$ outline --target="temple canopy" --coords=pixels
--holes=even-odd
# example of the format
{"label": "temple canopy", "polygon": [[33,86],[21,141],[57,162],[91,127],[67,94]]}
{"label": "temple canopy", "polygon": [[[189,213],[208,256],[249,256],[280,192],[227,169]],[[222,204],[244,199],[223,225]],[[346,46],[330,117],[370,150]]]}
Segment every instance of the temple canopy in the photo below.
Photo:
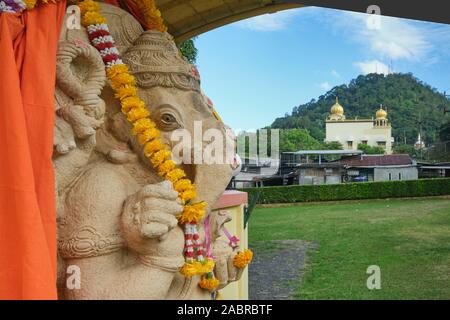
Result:
{"label": "temple canopy", "polygon": [[302,7],[304,5],[291,3],[284,3],[280,1],[264,0],[192,0],[188,1],[168,0],[157,0],[156,2],[169,29],[169,33],[172,34],[177,42],[181,42],[200,34],[208,31],[240,20],[268,13],[272,13],[283,10]]}

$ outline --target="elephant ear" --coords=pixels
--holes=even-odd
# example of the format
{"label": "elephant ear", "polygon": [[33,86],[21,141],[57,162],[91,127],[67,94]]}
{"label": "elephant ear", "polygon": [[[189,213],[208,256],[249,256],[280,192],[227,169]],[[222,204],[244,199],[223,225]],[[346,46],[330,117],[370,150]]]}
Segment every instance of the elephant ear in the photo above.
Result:
{"label": "elephant ear", "polygon": [[144,31],[140,24],[132,15],[125,11],[115,6],[109,5],[104,3],[100,3],[100,9],[103,16],[107,19],[108,23],[108,27],[111,34],[114,39],[116,46],[121,54],[123,54],[133,45],[135,41]]}
{"label": "elephant ear", "polygon": [[100,96],[106,80],[104,64],[100,55],[96,49],[90,45],[82,41],[61,41],[59,45],[57,56],[55,100],[55,106],[56,116],[55,120],[54,141],[55,151],[59,154],[65,154],[76,147],[76,142],[80,140],[85,140],[95,135],[95,131],[101,124],[105,112],[104,103]]}

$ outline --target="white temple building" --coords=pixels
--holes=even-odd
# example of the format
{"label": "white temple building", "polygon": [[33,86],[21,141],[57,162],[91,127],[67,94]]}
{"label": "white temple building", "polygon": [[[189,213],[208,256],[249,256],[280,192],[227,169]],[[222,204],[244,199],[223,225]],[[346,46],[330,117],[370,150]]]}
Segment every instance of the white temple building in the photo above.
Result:
{"label": "white temple building", "polygon": [[386,110],[381,105],[379,110],[376,113],[375,118],[367,119],[346,119],[343,106],[339,104],[338,98],[336,98],[336,102],[331,108],[330,113],[326,121],[326,137],[325,141],[329,142],[336,141],[340,142],[342,145],[344,150],[357,150],[358,144],[365,144],[371,146],[376,146],[384,148],[386,154],[392,154],[392,146],[394,140],[392,136],[392,129],[387,117],[388,115]]}

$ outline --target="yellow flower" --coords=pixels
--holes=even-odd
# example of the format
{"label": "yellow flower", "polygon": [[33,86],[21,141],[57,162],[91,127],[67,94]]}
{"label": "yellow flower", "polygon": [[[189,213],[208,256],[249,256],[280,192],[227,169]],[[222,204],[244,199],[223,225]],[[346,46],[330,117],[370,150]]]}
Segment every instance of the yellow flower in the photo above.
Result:
{"label": "yellow flower", "polygon": [[146,106],[144,101],[138,97],[134,96],[130,97],[128,97],[122,100],[121,107],[122,105],[122,112],[124,113],[128,113],[131,109],[136,108],[145,108],[145,106]]}
{"label": "yellow flower", "polygon": [[151,128],[153,128],[157,125],[150,119],[148,118],[145,118],[141,119],[137,120],[139,121],[134,122],[133,127],[133,133],[138,134],[138,133],[142,133]]}
{"label": "yellow flower", "polygon": [[165,145],[159,140],[157,139],[147,143],[144,148],[144,153],[146,157],[150,158],[154,153],[159,151],[163,149],[165,149]]}
{"label": "yellow flower", "polygon": [[206,261],[200,262],[201,266],[199,269],[203,275],[204,274],[209,273],[213,271],[215,266],[215,263],[213,259],[208,258],[204,260]]}
{"label": "yellow flower", "polygon": [[192,277],[198,274],[197,262],[186,262],[180,271],[185,277]]}
{"label": "yellow flower", "polygon": [[181,169],[177,168],[167,173],[165,178],[173,183],[175,183],[180,179],[185,177],[186,175],[186,173]]}
{"label": "yellow flower", "polygon": [[92,11],[93,12],[89,11],[91,12],[86,12],[83,16],[82,21],[82,25],[86,27],[90,25],[101,24],[107,23],[106,22],[106,20],[100,13]]}
{"label": "yellow flower", "polygon": [[179,198],[184,202],[182,203],[186,203],[196,198],[197,196],[196,190],[193,188],[192,188],[179,193]]}
{"label": "yellow flower", "polygon": [[170,160],[171,156],[172,158],[172,154],[170,151],[166,150],[161,150],[152,155],[151,160],[152,165],[156,168],[157,167],[164,163],[166,160]]}
{"label": "yellow flower", "polygon": [[179,192],[182,192],[186,190],[194,188],[192,182],[188,179],[181,179],[174,183],[174,189]]}
{"label": "yellow flower", "polygon": [[163,19],[162,19],[160,10],[158,10],[155,4],[154,0],[144,0],[142,1],[136,1],[139,10],[143,13],[145,21],[150,30],[154,29],[162,32],[166,32],[167,28],[164,23]]}
{"label": "yellow flower", "polygon": [[186,262],[180,271],[184,276],[189,277],[211,273],[214,269],[215,263],[212,259],[206,259],[205,261],[201,262],[197,261],[193,262]]}
{"label": "yellow flower", "polygon": [[239,252],[235,257],[233,263],[235,267],[242,269],[246,267],[252,260],[253,256],[253,252],[251,250],[247,249],[242,252]]}
{"label": "yellow flower", "polygon": [[120,87],[125,86],[135,86],[136,84],[136,80],[134,76],[130,74],[126,73],[122,73],[117,75],[112,79],[111,80],[111,85],[112,87],[115,91],[119,89]]}
{"label": "yellow flower", "polygon": [[160,137],[160,132],[158,129],[154,128],[152,128],[148,129],[139,135],[138,133],[138,142],[142,145],[152,140]]}
{"label": "yellow flower", "polygon": [[121,100],[125,99],[125,98],[137,96],[137,89],[135,86],[125,85],[117,89],[116,92],[115,97]]}
{"label": "yellow flower", "polygon": [[107,76],[109,79],[113,79],[115,77],[120,74],[129,74],[129,70],[127,65],[123,64],[116,64],[108,69],[107,72]]}
{"label": "yellow flower", "polygon": [[159,175],[163,177],[176,168],[176,164],[175,161],[171,160],[167,160],[158,167],[159,171]]}
{"label": "yellow flower", "polygon": [[37,0],[24,0],[24,1],[26,5],[27,9],[32,9],[36,6]]}
{"label": "yellow flower", "polygon": [[190,205],[186,205],[184,206],[184,210],[182,214],[178,216],[179,223],[183,224],[186,223],[197,223],[203,218],[205,214],[205,210],[207,205],[206,202],[201,202],[196,204]]}
{"label": "yellow flower", "polygon": [[220,281],[214,277],[210,278],[205,277],[199,282],[199,286],[204,289],[211,291],[213,291],[220,285]]}
{"label": "yellow flower", "polygon": [[80,2],[78,5],[80,9],[82,15],[83,15],[88,12],[98,12],[99,10],[99,5],[94,1],[90,0],[87,0]]}
{"label": "yellow flower", "polygon": [[138,120],[149,117],[150,116],[150,112],[144,107],[140,107],[138,108],[134,108],[130,110],[127,114],[128,121],[132,122],[132,123],[137,121]]}

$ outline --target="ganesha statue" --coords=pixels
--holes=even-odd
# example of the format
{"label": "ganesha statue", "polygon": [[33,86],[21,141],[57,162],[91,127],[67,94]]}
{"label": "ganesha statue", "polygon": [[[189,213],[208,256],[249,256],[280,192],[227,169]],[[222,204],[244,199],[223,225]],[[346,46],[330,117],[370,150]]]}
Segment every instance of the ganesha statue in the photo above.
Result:
{"label": "ganesha statue", "polygon": [[[184,208],[172,183],[161,178],[145,156],[143,148],[132,133],[132,126],[123,113],[105,73],[105,65],[99,52],[92,46],[86,28],[62,30],[57,59],[57,77],[55,99],[54,163],[56,178],[58,236],[58,291],[61,299],[211,299],[211,292],[199,286],[200,276],[187,277],[179,272],[185,262],[184,250],[185,242],[184,230],[176,218]],[[212,129],[223,133],[224,140],[231,139],[228,129],[217,116],[209,101],[201,91],[199,77],[192,65],[182,58],[171,36],[167,33],[154,30],[144,31],[135,18],[122,9],[102,3],[99,9],[108,22],[109,29],[122,58],[136,79],[139,97],[143,100],[166,145],[174,147],[172,135],[176,130],[182,129],[193,134],[195,126],[200,123],[203,130]],[[230,181],[232,169],[229,163],[207,164],[194,161],[185,161],[179,165],[196,186],[197,200],[207,203],[206,213],[214,225],[214,234],[230,219],[215,217],[210,208],[219,198]],[[213,254],[217,257],[214,269],[221,288],[239,279],[241,272],[232,264],[237,250],[224,250],[223,245],[216,243],[218,236],[211,236]],[[74,266],[79,270],[79,287],[67,287],[68,268]],[[199,222],[200,242],[205,241],[206,234],[203,222]],[[202,148],[208,148],[208,143],[203,143]],[[200,150],[192,150],[192,156]]]}

